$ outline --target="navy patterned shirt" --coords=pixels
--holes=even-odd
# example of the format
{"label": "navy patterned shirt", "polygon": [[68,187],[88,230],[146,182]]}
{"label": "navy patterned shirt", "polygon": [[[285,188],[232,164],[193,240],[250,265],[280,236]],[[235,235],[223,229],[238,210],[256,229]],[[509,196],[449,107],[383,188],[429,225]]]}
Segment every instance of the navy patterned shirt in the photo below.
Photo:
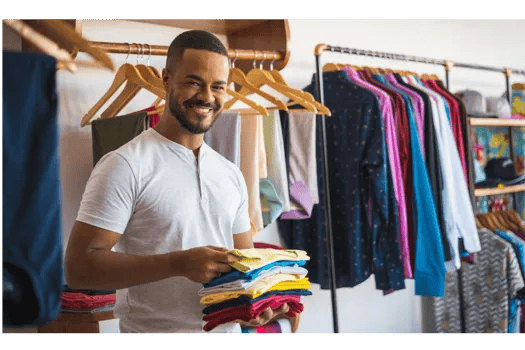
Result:
{"label": "navy patterned shirt", "polygon": [[[311,258],[307,266],[311,282],[320,284],[322,289],[329,289],[329,276],[327,251],[325,210],[326,190],[324,183],[324,172],[321,118],[325,118],[331,205],[332,229],[337,288],[354,286],[366,280],[371,274],[375,275],[376,288],[383,291],[405,289],[403,269],[398,240],[397,208],[386,150],[385,134],[377,98],[369,91],[356,85],[348,79],[345,72],[325,72],[324,77],[324,86],[325,104],[332,112],[332,117],[319,116],[317,122],[317,169],[320,204],[314,206],[311,218],[303,220],[278,220],[280,234],[289,248],[306,250]],[[303,90],[315,95],[315,74],[312,83]]]}

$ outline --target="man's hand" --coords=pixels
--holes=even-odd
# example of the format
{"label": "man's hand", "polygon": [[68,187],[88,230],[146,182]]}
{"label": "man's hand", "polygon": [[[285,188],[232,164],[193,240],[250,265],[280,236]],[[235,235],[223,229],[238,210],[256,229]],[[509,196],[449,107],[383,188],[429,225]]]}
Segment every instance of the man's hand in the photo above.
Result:
{"label": "man's hand", "polygon": [[206,246],[204,247],[198,247],[178,252],[182,258],[180,260],[182,271],[182,275],[195,282],[202,283],[206,283],[217,277],[223,272],[229,272],[232,268],[229,264],[237,261],[240,257],[228,253],[228,249],[220,247],[210,246]]}
{"label": "man's hand", "polygon": [[290,310],[289,306],[286,303],[274,310],[269,308],[262,312],[258,317],[247,322],[246,321],[238,320],[232,321],[238,323],[246,327],[257,327],[262,326],[268,323],[273,320],[281,318],[285,318],[285,314]]}

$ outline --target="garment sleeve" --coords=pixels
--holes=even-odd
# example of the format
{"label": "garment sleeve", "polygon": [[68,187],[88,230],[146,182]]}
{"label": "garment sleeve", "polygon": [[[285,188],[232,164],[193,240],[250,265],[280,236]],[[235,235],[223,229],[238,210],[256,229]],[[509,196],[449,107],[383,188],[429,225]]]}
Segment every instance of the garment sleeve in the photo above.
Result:
{"label": "garment sleeve", "polygon": [[507,262],[507,271],[506,271],[508,279],[509,295],[511,298],[515,297],[518,291],[525,287],[525,282],[521,272],[517,256],[513,249],[508,249],[506,256]]}
{"label": "garment sleeve", "polygon": [[242,174],[238,168],[235,169],[239,189],[241,193],[241,198],[235,219],[232,230],[234,234],[238,234],[250,231],[251,226],[248,208],[248,196],[247,187],[246,183]]}
{"label": "garment sleeve", "polygon": [[122,234],[124,232],[132,214],[137,193],[137,182],[133,172],[129,164],[125,158],[115,152],[111,152],[102,157],[93,170],[87,183],[80,207],[77,217],[77,221],[83,222],[101,228]]}
{"label": "garment sleeve", "polygon": [[[385,132],[380,112],[378,101],[373,98],[372,102],[363,107],[364,114],[363,119],[363,131],[365,143],[364,152],[362,163],[364,177],[365,195],[364,200],[366,212],[371,212],[371,226],[363,225],[371,230],[371,242],[373,258],[373,266],[377,289],[385,290],[392,289],[404,289],[404,283],[403,270],[398,268],[401,264],[398,239],[398,227],[396,217],[395,197],[388,167],[388,158],[386,152]],[[371,197],[372,208],[369,208],[368,197]],[[394,265],[397,265],[393,270]]]}

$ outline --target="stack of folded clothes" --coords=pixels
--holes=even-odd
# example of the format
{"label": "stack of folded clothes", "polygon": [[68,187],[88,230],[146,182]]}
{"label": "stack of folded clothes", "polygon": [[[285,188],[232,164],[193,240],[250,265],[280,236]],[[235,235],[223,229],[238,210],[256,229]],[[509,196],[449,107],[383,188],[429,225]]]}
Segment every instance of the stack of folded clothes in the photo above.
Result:
{"label": "stack of folded clothes", "polygon": [[267,248],[261,249],[256,248],[241,250],[235,249],[228,252],[242,258],[231,264],[235,270],[220,276],[203,285],[203,287],[199,292],[201,304],[206,305],[203,311],[205,324],[204,330],[209,331],[222,324],[239,320],[247,322],[256,318],[269,307],[274,310],[286,304],[290,307],[286,315],[292,318],[303,311],[303,306],[300,302],[301,295],[311,295],[309,280],[306,276],[308,271],[303,267],[310,258],[303,250],[280,250]]}
{"label": "stack of folded clothes", "polygon": [[113,310],[116,303],[116,290],[74,290],[65,285],[61,297],[61,310],[64,312],[91,313],[107,311]]}

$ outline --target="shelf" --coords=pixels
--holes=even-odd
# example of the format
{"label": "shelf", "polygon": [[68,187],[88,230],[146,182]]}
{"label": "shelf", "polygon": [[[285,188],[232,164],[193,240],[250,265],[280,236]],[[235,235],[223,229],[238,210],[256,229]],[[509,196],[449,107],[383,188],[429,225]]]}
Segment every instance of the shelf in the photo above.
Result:
{"label": "shelf", "polygon": [[469,117],[469,124],[472,126],[481,126],[504,127],[525,127],[525,119],[511,119],[489,118],[485,118]]}
{"label": "shelf", "polygon": [[229,34],[246,29],[255,25],[259,25],[265,22],[265,20],[217,20],[189,19],[179,19],[175,20],[171,19],[129,19],[129,21],[139,22],[172,27],[188,29],[199,29],[218,34]]}
{"label": "shelf", "polygon": [[519,185],[507,186],[500,188],[483,188],[475,189],[474,193],[476,197],[501,194],[518,192],[525,191],[525,184],[521,184]]}

